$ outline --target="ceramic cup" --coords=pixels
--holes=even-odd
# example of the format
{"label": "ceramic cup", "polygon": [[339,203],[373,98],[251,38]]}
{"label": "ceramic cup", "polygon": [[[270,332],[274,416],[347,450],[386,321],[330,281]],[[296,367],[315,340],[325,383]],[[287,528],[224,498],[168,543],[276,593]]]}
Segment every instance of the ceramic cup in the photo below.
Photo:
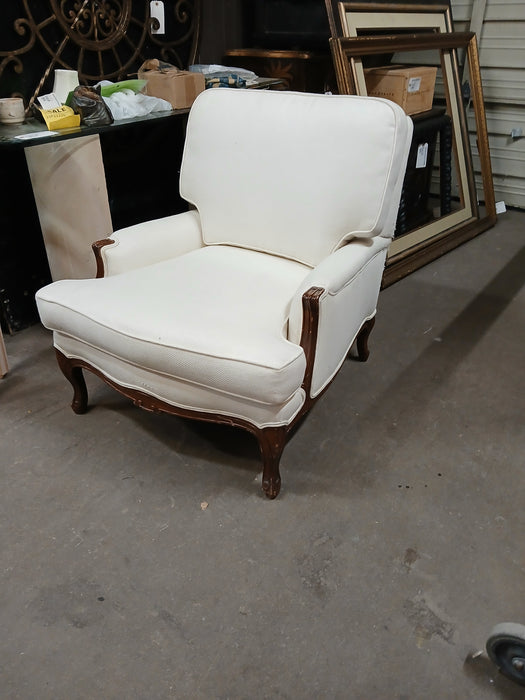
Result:
{"label": "ceramic cup", "polygon": [[25,119],[25,112],[24,103],[22,98],[0,98],[0,123],[7,124],[15,124],[22,123]]}

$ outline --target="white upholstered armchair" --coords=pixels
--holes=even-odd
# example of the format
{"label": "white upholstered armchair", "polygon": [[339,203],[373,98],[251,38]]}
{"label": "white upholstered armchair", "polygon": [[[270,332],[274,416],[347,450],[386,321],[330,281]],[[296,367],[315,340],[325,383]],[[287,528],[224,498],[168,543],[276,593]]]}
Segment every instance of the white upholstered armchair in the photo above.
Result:
{"label": "white upholstered armchair", "polygon": [[220,89],[207,91],[197,98],[189,116],[179,191],[189,204],[189,212],[125,228],[94,245],[99,270],[97,279],[56,281],[37,292],[37,302],[42,323],[53,332],[58,364],[74,388],[73,411],[84,414],[88,398],[81,370],[86,367],[144,409],[239,426],[252,432],[258,440],[263,462],[263,491],[272,499],[280,490],[279,459],[291,431],[333,379],[355,341],[360,360],[368,357],[367,339],[373,323],[385,258],[394,228],[413,124],[396,104],[374,98],[265,91]]}

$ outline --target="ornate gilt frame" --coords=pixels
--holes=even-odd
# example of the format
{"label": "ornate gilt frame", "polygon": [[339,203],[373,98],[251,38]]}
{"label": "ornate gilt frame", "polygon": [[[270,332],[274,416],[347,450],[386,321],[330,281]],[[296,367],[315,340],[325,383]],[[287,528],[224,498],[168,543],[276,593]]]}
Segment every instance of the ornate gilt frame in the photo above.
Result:
{"label": "ornate gilt frame", "polygon": [[[447,111],[451,118],[454,137],[454,154],[458,170],[458,184],[460,195],[460,209],[418,228],[393,241],[388,258],[384,281],[384,286],[494,225],[496,218],[493,184],[476,38],[473,33],[452,33],[452,20],[448,4],[378,3],[337,2],[333,0],[326,0],[332,36],[331,45],[339,91],[348,94],[367,94],[362,65],[363,56],[438,50],[443,80]],[[476,140],[481,166],[481,178],[485,213],[480,213],[478,204],[465,110],[462,96],[457,55],[458,49],[465,49],[469,68],[471,93],[476,126]],[[353,35],[346,39],[340,33]]]}
{"label": "ornate gilt frame", "polygon": [[359,2],[355,1],[347,2],[339,0],[325,0],[329,23],[332,37],[357,37],[360,30],[367,28],[367,21],[373,20],[369,28],[376,28],[378,24],[391,29],[397,28],[412,29],[417,26],[431,28],[437,31],[453,31],[453,23],[450,4],[441,0],[436,0],[424,3],[417,1],[394,2],[390,0],[370,2]]}

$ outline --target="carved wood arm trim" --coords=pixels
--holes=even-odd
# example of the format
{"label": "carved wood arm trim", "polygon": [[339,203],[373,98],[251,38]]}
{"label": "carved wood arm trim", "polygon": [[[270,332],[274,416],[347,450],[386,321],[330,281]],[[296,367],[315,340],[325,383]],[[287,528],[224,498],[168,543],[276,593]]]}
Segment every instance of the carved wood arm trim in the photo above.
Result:
{"label": "carved wood arm trim", "polygon": [[302,386],[305,391],[307,396],[306,403],[310,404],[310,394],[318,332],[319,318],[319,302],[321,297],[325,290],[320,287],[312,287],[303,294],[302,299],[303,319],[300,345],[303,349],[306,359],[306,368]]}
{"label": "carved wood arm trim", "polygon": [[102,256],[102,248],[106,246],[114,243],[115,241],[109,238],[105,238],[95,242],[92,245],[92,249],[94,253],[96,262],[96,278],[101,278],[105,276],[105,269],[104,262]]}

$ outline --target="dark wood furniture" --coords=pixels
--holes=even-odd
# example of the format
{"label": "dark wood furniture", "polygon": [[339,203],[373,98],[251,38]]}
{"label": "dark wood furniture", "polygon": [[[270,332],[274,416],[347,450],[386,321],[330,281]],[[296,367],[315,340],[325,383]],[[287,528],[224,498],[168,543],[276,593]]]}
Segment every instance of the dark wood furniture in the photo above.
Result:
{"label": "dark wood furniture", "polygon": [[[414,130],[396,226],[395,237],[398,237],[430,221],[434,215],[429,205],[431,183],[437,143],[439,139],[439,215],[443,216],[451,212],[452,127],[450,118],[445,112],[445,108],[436,108],[413,116]],[[423,148],[423,159],[421,154]]]}
{"label": "dark wood furniture", "polygon": [[262,76],[281,79],[280,89],[319,93],[335,89],[335,79],[328,41],[330,35],[327,15],[322,0],[243,0],[241,4],[242,48],[229,48],[222,57],[225,64],[249,69]]}
{"label": "dark wood furniture", "polygon": [[226,65],[253,70],[258,76],[277,79],[281,82],[274,87],[276,89],[321,93],[334,88],[335,78],[331,57],[328,53],[300,50],[289,50],[244,48],[227,50],[222,60]]}

